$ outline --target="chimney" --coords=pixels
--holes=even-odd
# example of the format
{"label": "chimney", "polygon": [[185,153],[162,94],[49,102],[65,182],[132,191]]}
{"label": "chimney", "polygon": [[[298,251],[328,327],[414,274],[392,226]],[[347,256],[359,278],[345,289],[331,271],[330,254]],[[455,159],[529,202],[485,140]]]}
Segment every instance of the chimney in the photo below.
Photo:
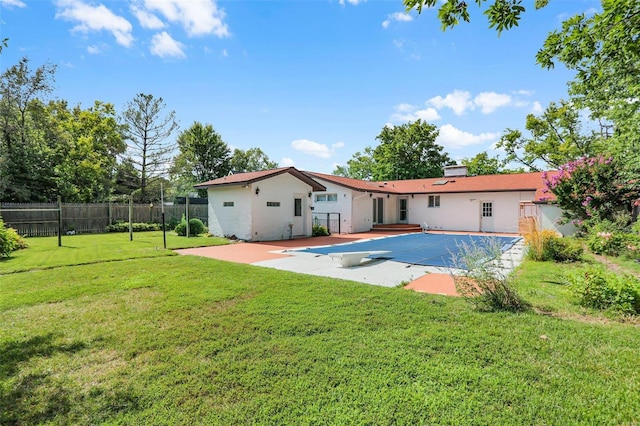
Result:
{"label": "chimney", "polygon": [[461,165],[455,165],[451,166],[445,166],[444,169],[444,177],[466,177],[467,175],[467,166]]}

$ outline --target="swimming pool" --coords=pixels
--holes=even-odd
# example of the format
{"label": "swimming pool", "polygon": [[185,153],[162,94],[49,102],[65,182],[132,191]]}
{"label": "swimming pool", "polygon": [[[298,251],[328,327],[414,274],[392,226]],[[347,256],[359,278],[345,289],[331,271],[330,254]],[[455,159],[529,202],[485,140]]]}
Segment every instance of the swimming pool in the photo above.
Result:
{"label": "swimming pool", "polygon": [[456,260],[463,245],[485,248],[494,242],[500,245],[503,252],[512,247],[521,237],[450,234],[443,234],[418,233],[391,236],[356,242],[323,247],[309,248],[297,251],[321,254],[361,251],[391,251],[383,255],[373,255],[368,257],[375,259],[386,259],[414,265],[446,267],[456,267]]}

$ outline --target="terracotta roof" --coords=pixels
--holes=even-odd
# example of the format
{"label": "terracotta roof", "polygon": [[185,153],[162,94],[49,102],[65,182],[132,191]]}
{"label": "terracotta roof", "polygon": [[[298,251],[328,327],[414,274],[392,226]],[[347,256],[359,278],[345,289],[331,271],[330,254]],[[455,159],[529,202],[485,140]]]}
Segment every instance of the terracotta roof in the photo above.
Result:
{"label": "terracotta roof", "polygon": [[281,168],[261,171],[248,172],[232,174],[219,178],[195,185],[194,188],[205,188],[218,186],[247,185],[273,177],[284,173],[288,173],[311,186],[314,191],[326,191],[325,187],[306,174],[292,167],[287,167]]}
{"label": "terracotta roof", "polygon": [[304,172],[311,177],[328,181],[354,190],[377,193],[402,194],[432,194],[482,192],[536,191],[535,201],[554,200],[553,194],[544,192],[545,186],[543,178],[543,172],[457,177],[446,177],[378,182],[363,181],[355,179],[312,172]]}

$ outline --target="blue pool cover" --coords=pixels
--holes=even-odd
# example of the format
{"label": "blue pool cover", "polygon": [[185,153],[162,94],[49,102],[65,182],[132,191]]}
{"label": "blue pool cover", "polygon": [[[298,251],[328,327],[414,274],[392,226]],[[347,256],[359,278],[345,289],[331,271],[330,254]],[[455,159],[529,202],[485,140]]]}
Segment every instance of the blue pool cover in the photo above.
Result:
{"label": "blue pool cover", "polygon": [[386,237],[358,242],[300,250],[296,251],[323,254],[358,251],[376,251],[383,250],[391,252],[383,255],[368,256],[373,259],[387,259],[399,262],[415,265],[447,267],[456,267],[454,258],[459,255],[460,250],[464,245],[475,247],[485,248],[494,241],[501,246],[503,252],[512,247],[521,237],[470,235],[416,233]]}

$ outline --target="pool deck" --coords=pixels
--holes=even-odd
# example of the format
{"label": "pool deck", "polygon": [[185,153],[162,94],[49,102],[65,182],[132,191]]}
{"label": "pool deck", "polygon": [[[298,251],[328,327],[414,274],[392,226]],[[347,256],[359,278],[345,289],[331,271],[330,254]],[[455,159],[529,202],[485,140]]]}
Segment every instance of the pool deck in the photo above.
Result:
{"label": "pool deck", "polygon": [[[241,242],[228,245],[176,250],[177,254],[202,256],[221,260],[249,264],[306,274],[345,279],[375,285],[390,287],[404,285],[404,288],[420,292],[453,296],[458,296],[449,268],[414,265],[388,260],[365,259],[360,265],[352,267],[342,267],[339,261],[324,255],[292,251],[306,248],[348,243],[371,239],[384,238],[402,234],[402,232],[367,232],[365,233],[336,235],[267,242]],[[523,247],[521,241],[502,255],[503,264],[512,268],[518,265],[522,259]],[[461,234],[515,236],[517,234],[496,234],[456,233]]]}

